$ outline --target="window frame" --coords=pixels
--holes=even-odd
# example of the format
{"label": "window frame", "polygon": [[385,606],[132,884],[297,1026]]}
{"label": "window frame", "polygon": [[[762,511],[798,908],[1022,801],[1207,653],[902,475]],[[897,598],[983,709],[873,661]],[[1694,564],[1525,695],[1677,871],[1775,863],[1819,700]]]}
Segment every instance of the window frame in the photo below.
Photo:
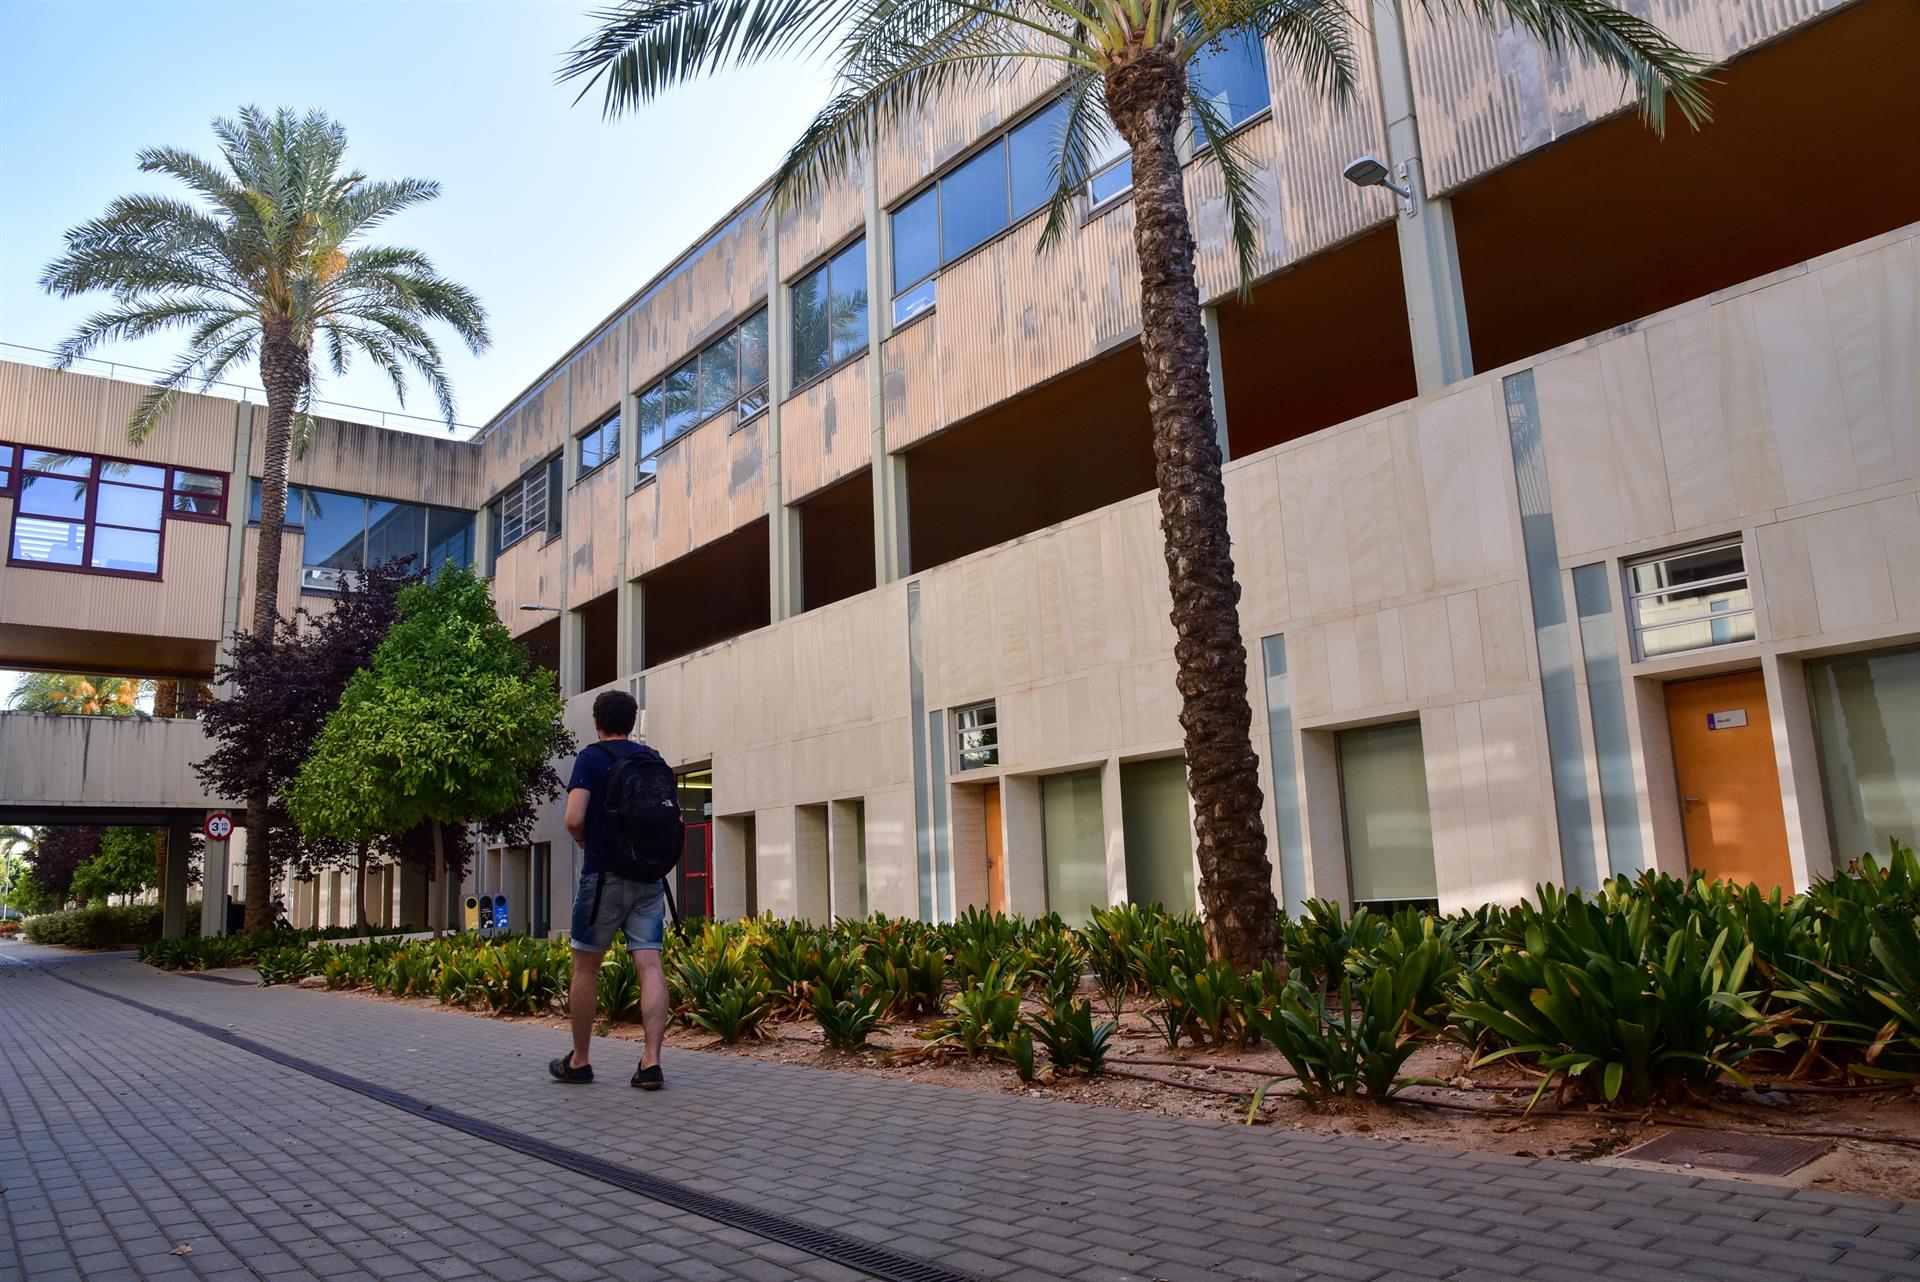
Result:
{"label": "window frame", "polygon": [[[947,269],[1009,233],[1049,207],[1047,199],[1023,211],[1016,206],[1012,137],[1051,112],[1066,100],[1054,95],[1002,125],[996,131],[911,190],[886,211],[889,246],[886,267],[889,277],[888,311],[890,331],[897,332],[937,309],[937,280]],[[1007,219],[998,229],[969,246],[949,256],[945,252],[946,221],[944,185],[949,178],[996,147],[1000,151]],[[896,255],[892,252],[894,219],[915,202],[930,195],[933,202],[934,267],[903,285],[895,279]],[[933,284],[926,302],[903,316],[897,310],[904,295]]]}
{"label": "window frame", "polygon": [[[1623,561],[1621,567],[1623,604],[1634,662],[1656,661],[1719,650],[1724,647],[1757,642],[1757,604],[1753,598],[1752,574],[1743,534],[1738,532],[1724,537],[1696,542]],[[1715,588],[1737,582],[1744,584],[1749,600],[1745,608],[1719,612],[1709,611],[1646,625],[1640,623],[1639,602],[1680,592]],[[1636,590],[1633,573],[1641,568],[1696,555],[1730,549],[1738,551],[1741,565],[1739,572],[1641,591]],[[1644,642],[1645,633],[1701,623],[1730,622],[1744,617],[1752,622],[1755,635],[1648,655]]]}
{"label": "window frame", "polygon": [[[770,311],[764,302],[734,322],[708,337],[693,353],[674,363],[657,377],[642,385],[636,392],[636,453],[632,486],[633,490],[653,481],[658,471],[641,471],[676,442],[729,413],[735,414],[734,430],[765,413],[771,401],[771,362],[765,377],[751,387],[741,388],[742,351],[741,336],[757,318],[770,325]],[[642,403],[657,390],[663,393],[668,380],[691,369],[696,417],[672,435],[667,433],[664,405],[662,411],[662,443],[650,450],[645,447],[646,420]],[[710,351],[732,341],[735,395],[727,404],[701,415],[698,402],[702,362]],[[750,409],[742,408],[757,395],[760,400]],[[770,354],[770,341],[763,340],[762,348]]]}
{"label": "window frame", "polygon": [[828,335],[828,364],[803,380],[792,377],[798,372],[792,367],[798,351],[792,340],[794,317],[791,295],[800,284],[816,274],[826,273],[828,285],[828,305],[831,309],[832,287],[831,266],[858,245],[864,252],[867,236],[863,231],[821,256],[784,286],[788,293],[787,321],[790,329],[788,347],[790,383],[785,399],[790,399],[813,386],[830,378],[842,369],[869,354],[872,346],[871,317],[874,304],[871,271],[867,284],[867,328],[860,347],[839,360],[832,359],[831,334]]}
{"label": "window frame", "polygon": [[[949,714],[953,732],[954,770],[958,773],[995,768],[1000,765],[1000,746],[997,699],[990,698],[954,707]],[[992,743],[969,748],[966,737],[969,733],[978,734],[986,731],[992,731]],[[965,716],[988,711],[991,719],[968,726],[962,724]],[[990,759],[968,764],[969,755],[991,754]]]}
{"label": "window frame", "polygon": [[[485,509],[489,514],[489,545],[494,558],[524,541],[535,531],[528,519],[527,501],[534,491],[529,486],[542,485],[539,529],[545,532],[544,544],[559,536],[560,528],[558,507],[564,505],[564,495],[554,481],[553,465],[563,460],[562,453],[555,453],[534,464],[490,500]],[[514,497],[519,499],[520,532],[511,539],[504,538],[508,500]]]}
{"label": "window frame", "polygon": [[[459,514],[470,522],[477,513],[467,509],[376,495],[334,490],[321,487],[289,484],[287,516],[283,523],[286,529],[300,531],[302,538],[302,557],[299,593],[331,596],[337,589],[310,583],[307,578],[308,568],[324,568],[306,563],[306,515],[303,508],[297,520],[293,519],[297,494],[318,493],[332,498],[356,501],[362,505],[361,562],[364,568],[372,529],[368,516],[368,503],[386,503],[419,510],[421,514],[421,543],[415,569],[430,572],[434,567],[430,564],[433,545],[431,534],[432,515],[437,512]],[[255,495],[261,483],[260,478],[250,478],[247,526],[257,529],[261,521],[253,512]],[[470,559],[466,563],[470,568],[478,565],[478,548],[469,548]],[[481,510],[491,515],[498,501],[497,497]]]}
{"label": "window frame", "polygon": [[[6,539],[6,565],[10,567],[155,581],[164,578],[167,526],[173,520],[221,524],[227,523],[232,475],[221,469],[182,465],[86,451],[72,451],[0,440],[0,496],[11,499],[13,506]],[[73,564],[43,561],[15,556],[17,525],[21,517],[81,526],[80,562]],[[100,521],[98,513],[100,488],[104,483],[160,494],[158,525],[152,530]],[[155,567],[151,572],[95,566],[93,562],[98,528],[156,536]],[[81,483],[87,488],[79,518],[44,516],[20,511],[28,475]],[[28,458],[36,453],[60,458],[88,460],[85,477],[27,467]],[[104,475],[106,467],[116,464],[160,471],[160,483],[154,486]],[[217,496],[200,490],[182,491],[179,486],[180,474],[216,479],[220,486]],[[175,508],[176,498],[215,499],[215,511],[205,512]]]}
{"label": "window frame", "polygon": [[[621,451],[622,410],[616,408],[574,437],[578,470],[576,483],[598,472],[610,464],[618,461]],[[590,438],[600,438],[603,451],[596,462],[588,465],[586,455],[587,444]],[[605,438],[608,428],[612,428],[612,441],[610,450],[605,447]]]}

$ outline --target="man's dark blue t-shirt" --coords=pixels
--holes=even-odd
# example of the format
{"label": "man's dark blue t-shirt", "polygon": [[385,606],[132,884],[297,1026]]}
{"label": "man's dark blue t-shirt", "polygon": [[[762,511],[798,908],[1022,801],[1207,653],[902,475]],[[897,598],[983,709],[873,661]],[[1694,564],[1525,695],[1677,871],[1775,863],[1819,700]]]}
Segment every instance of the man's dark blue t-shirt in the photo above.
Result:
{"label": "man's dark blue t-shirt", "polygon": [[582,873],[592,875],[601,871],[601,861],[609,840],[608,826],[610,821],[606,804],[607,785],[617,759],[647,750],[628,739],[600,741],[578,753],[567,790],[585,788],[590,791],[585,823],[586,836]]}

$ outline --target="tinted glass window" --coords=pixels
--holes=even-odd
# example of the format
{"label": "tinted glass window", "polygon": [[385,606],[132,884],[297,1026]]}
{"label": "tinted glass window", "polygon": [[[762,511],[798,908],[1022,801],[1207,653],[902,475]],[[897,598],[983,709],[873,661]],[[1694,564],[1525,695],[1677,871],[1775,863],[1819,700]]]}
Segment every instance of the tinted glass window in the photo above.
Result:
{"label": "tinted glass window", "polygon": [[[304,524],[307,502],[301,487],[289,486],[283,525],[290,527],[298,527]],[[261,520],[262,502],[262,482],[257,478],[253,478],[250,485],[250,501],[249,520],[255,522]]]}
{"label": "tinted glass window", "polygon": [[1011,208],[1013,218],[1018,219],[1048,203],[1056,185],[1055,166],[1060,134],[1067,114],[1067,102],[1060,99],[1008,134]]}
{"label": "tinted glass window", "polygon": [[764,308],[741,324],[738,332],[739,378],[742,395],[740,411],[742,418],[755,413],[766,405],[766,389],[769,375],[767,314]]}
{"label": "tinted glass window", "polygon": [[829,322],[828,267],[824,266],[797,281],[791,289],[793,382],[797,385],[826,370],[832,362],[831,326]]}
{"label": "tinted glass window", "polygon": [[939,264],[938,235],[938,210],[939,192],[937,186],[929,189],[894,213],[892,220],[893,248],[893,280],[895,291],[899,292],[930,275]]}
{"label": "tinted glass window", "polygon": [[682,434],[698,421],[697,386],[698,361],[689,361],[669,374],[665,381],[665,433],[668,441]]}
{"label": "tinted glass window", "polygon": [[103,524],[143,530],[159,530],[163,512],[163,495],[160,490],[135,487],[103,482],[99,487],[94,519]]}
{"label": "tinted glass window", "polygon": [[636,483],[654,474],[656,465],[652,456],[664,445],[665,384],[656,384],[640,397],[638,406],[640,422],[639,460],[636,473]]}
{"label": "tinted glass window", "polygon": [[424,568],[425,510],[419,507],[380,500],[369,500],[368,505],[368,530],[366,561],[367,565],[377,565],[397,557],[412,557],[411,568],[416,571]]}
{"label": "tinted glass window", "polygon": [[556,454],[548,461],[546,483],[547,498],[546,517],[546,532],[549,537],[557,536],[561,532],[562,524],[564,475],[562,458]]}
{"label": "tinted glass window", "polygon": [[51,451],[25,450],[24,455],[24,467],[29,470],[73,477],[85,478],[91,474],[93,460],[91,456],[67,455]]}
{"label": "tinted glass window", "polygon": [[841,251],[831,262],[831,285],[833,296],[832,323],[832,359],[836,363],[864,350],[867,345],[867,275],[864,239]]}
{"label": "tinted glass window", "polygon": [[473,560],[473,521],[471,515],[465,512],[442,509],[427,509],[427,569],[434,570],[447,563],[470,565]]}
{"label": "tinted glass window", "polygon": [[1212,101],[1215,108],[1230,124],[1237,124],[1268,107],[1270,99],[1263,47],[1257,36],[1242,32],[1230,35],[1203,48],[1190,64],[1189,77],[1198,95]]}
{"label": "tinted glass window", "polygon": [[81,519],[85,514],[88,486],[87,481],[56,477],[29,475],[22,477],[19,511],[26,514]]}
{"label": "tinted glass window", "polygon": [[86,528],[81,523],[32,517],[23,513],[15,516],[11,550],[14,560],[52,565],[80,565]]}
{"label": "tinted glass window", "polygon": [[937,300],[937,279],[927,279],[913,286],[897,296],[894,302],[893,316],[894,324],[898,326],[915,316],[932,308]]}
{"label": "tinted glass window", "polygon": [[697,399],[699,419],[703,420],[731,408],[739,394],[737,334],[730,332],[703,349],[699,358]]}
{"label": "tinted glass window", "polygon": [[94,529],[90,562],[92,568],[134,573],[153,574],[159,570],[160,538],[159,533],[102,526]]}
{"label": "tinted glass window", "polygon": [[954,170],[940,182],[942,246],[943,260],[950,261],[1008,227],[1007,171],[1004,143],[998,142]]}
{"label": "tinted glass window", "polygon": [[1132,162],[1130,157],[1092,176],[1089,182],[1089,192],[1092,204],[1099,205],[1130,190],[1132,183]]}
{"label": "tinted glass window", "polygon": [[344,574],[362,564],[365,554],[366,500],[334,493],[313,492],[313,504],[307,516],[303,558],[303,587],[329,591],[338,587]]}

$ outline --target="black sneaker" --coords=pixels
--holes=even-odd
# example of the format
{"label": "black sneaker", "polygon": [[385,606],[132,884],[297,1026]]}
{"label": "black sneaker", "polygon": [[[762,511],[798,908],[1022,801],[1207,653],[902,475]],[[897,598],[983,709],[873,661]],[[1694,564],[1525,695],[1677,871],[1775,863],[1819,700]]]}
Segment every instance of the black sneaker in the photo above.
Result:
{"label": "black sneaker", "polygon": [[658,1064],[648,1067],[637,1067],[631,1079],[631,1086],[642,1090],[655,1091],[662,1089],[664,1085],[663,1071]]}
{"label": "black sneaker", "polygon": [[549,1069],[551,1076],[561,1082],[571,1084],[587,1084],[593,1082],[593,1071],[590,1064],[580,1067],[571,1066],[571,1050],[550,1062]]}

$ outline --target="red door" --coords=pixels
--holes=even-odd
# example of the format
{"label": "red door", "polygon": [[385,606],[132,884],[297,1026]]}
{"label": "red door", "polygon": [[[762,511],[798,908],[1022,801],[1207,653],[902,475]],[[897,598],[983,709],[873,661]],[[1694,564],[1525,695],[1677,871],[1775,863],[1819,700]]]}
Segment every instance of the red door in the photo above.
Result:
{"label": "red door", "polygon": [[713,913],[713,894],[711,870],[712,850],[712,826],[710,821],[685,825],[685,847],[681,865],[680,892],[682,914],[689,917],[711,917]]}

